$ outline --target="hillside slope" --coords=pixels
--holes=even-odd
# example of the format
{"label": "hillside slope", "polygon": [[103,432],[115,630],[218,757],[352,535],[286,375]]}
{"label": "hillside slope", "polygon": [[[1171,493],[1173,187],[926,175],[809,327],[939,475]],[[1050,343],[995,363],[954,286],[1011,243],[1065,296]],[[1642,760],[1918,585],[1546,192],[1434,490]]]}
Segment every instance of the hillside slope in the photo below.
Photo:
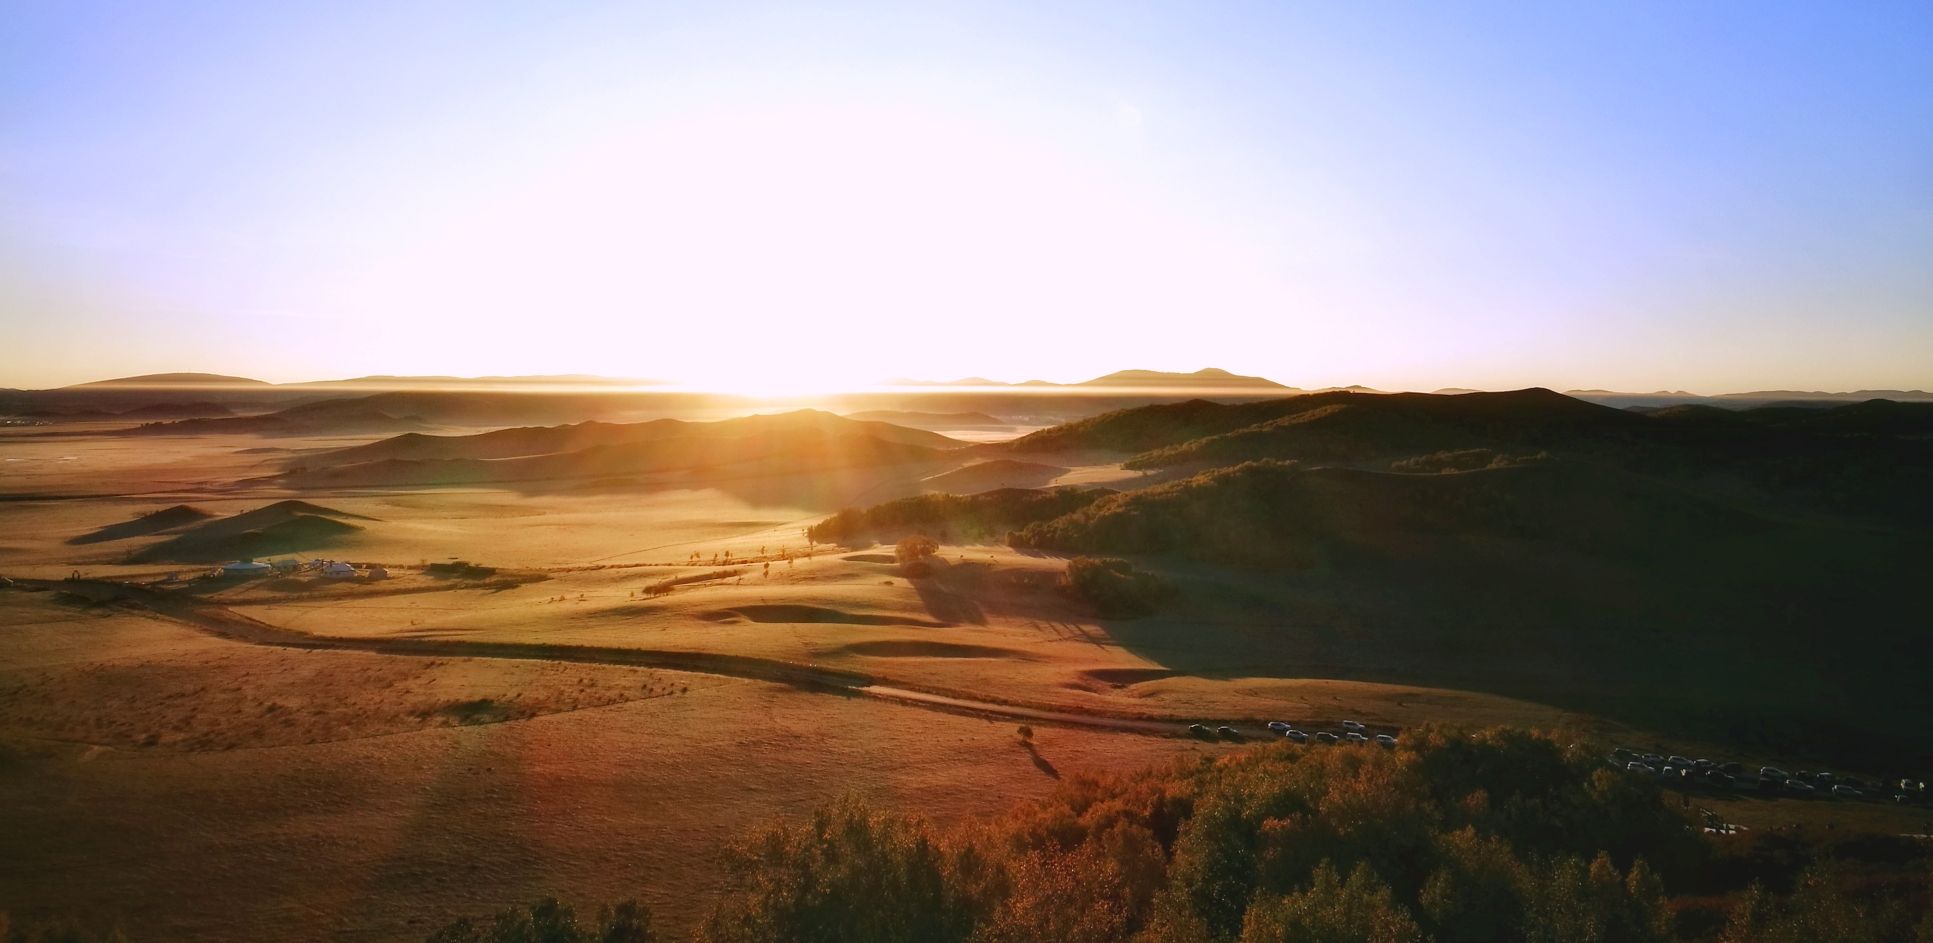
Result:
{"label": "hillside slope", "polygon": [[1933,709],[1915,695],[1918,668],[1879,653],[1926,652],[1920,575],[1933,568],[1933,535],[1915,526],[1890,527],[1740,503],[1671,482],[1586,463],[1552,460],[1511,467],[1445,474],[1403,474],[1265,461],[1215,469],[1182,481],[1109,496],[1064,516],[1026,526],[1009,538],[1015,546],[1067,553],[1136,555],[1194,588],[1156,620],[1121,626],[1116,638],[1169,668],[1197,674],[1307,673],[1482,690],[1581,709],[1654,727],[1872,762],[1902,750],[1933,756]]}
{"label": "hillside slope", "polygon": [[334,547],[364,528],[354,521],[370,521],[365,517],[297,500],[286,500],[226,517],[212,519],[177,531],[177,535],[130,555],[134,562],[211,563]]}
{"label": "hillside slope", "polygon": [[664,420],[633,424],[583,423],[571,426],[512,429],[470,436],[406,436],[298,460],[281,479],[296,486],[386,485],[434,485],[611,478],[662,472],[806,472],[843,468],[905,465],[943,467],[964,444],[937,434],[879,423],[854,421],[816,411],[806,411],[705,423]]}

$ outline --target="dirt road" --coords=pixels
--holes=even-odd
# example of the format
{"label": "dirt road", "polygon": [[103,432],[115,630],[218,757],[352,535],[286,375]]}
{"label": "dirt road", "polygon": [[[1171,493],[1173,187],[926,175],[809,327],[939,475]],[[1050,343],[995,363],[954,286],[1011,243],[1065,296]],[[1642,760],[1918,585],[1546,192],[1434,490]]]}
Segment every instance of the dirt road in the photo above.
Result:
{"label": "dirt road", "polygon": [[[15,591],[62,591],[101,604],[132,606],[216,636],[241,643],[299,649],[353,651],[399,656],[510,659],[634,666],[772,682],[816,692],[876,699],[933,710],[1031,723],[1072,726],[1154,736],[1188,736],[1191,721],[1169,718],[1120,716],[982,699],[955,692],[938,691],[857,671],[730,654],[617,647],[411,638],[362,638],[312,634],[279,627],[202,600],[134,584],[95,580],[18,580]],[[1246,737],[1270,736],[1259,723],[1230,723]],[[1211,728],[1222,721],[1205,721]]]}

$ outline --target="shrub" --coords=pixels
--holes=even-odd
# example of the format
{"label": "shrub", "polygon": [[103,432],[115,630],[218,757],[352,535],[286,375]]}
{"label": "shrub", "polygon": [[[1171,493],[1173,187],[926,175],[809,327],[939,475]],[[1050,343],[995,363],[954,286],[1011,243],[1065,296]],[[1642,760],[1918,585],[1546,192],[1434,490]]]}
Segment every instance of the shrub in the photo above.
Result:
{"label": "shrub", "polygon": [[940,942],[965,941],[977,920],[970,882],[958,879],[958,856],[935,840],[920,821],[875,812],[850,796],[816,813],[808,824],[776,826],[732,852],[730,864],[734,880],[733,892],[709,916],[701,937],[712,943],[766,943],[773,940],[806,943],[867,943],[909,940]]}
{"label": "shrub", "polygon": [[1069,594],[1090,604],[1101,616],[1113,618],[1131,618],[1153,612],[1172,595],[1172,589],[1167,582],[1154,574],[1137,570],[1128,561],[1116,558],[1077,557],[1069,563],[1062,579],[1062,585]]}
{"label": "shrub", "polygon": [[1308,890],[1263,901],[1248,909],[1240,937],[1241,943],[1411,943],[1422,940],[1421,932],[1407,910],[1394,902],[1390,887],[1379,879],[1366,863],[1359,863],[1345,883],[1331,864],[1325,861],[1318,866]]}
{"label": "shrub", "polygon": [[587,925],[579,922],[573,909],[552,898],[545,898],[525,908],[513,908],[499,912],[486,923],[480,925],[468,919],[460,920],[432,933],[426,943],[651,943],[658,939],[652,930],[649,910],[633,900],[602,908],[595,922]]}
{"label": "shrub", "polygon": [[904,574],[910,577],[926,576],[930,571],[929,558],[938,552],[939,544],[931,538],[921,535],[916,535],[902,540],[895,546],[895,558],[900,565]]}
{"label": "shrub", "polygon": [[127,943],[127,938],[119,929],[98,933],[72,921],[49,921],[11,922],[7,913],[0,911],[0,943]]}
{"label": "shrub", "polygon": [[1541,452],[1512,455],[1485,448],[1441,451],[1393,461],[1390,466],[1392,471],[1408,473],[1444,473],[1506,467],[1551,460],[1552,456],[1547,452]]}

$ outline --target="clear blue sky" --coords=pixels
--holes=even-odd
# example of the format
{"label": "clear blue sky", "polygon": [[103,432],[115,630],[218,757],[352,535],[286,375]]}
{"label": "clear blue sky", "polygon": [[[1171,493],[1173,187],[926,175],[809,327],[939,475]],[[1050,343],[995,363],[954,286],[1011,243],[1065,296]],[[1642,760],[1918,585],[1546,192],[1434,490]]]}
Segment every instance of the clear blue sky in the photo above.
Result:
{"label": "clear blue sky", "polygon": [[827,4],[95,3],[6,0],[0,39],[0,385],[39,386],[142,371],[205,370],[288,380],[380,373],[604,373],[773,389],[901,376],[1077,379],[1119,368],[1191,369],[1210,364],[1299,384],[1666,389],[1933,387],[1933,3],[1058,4]]}

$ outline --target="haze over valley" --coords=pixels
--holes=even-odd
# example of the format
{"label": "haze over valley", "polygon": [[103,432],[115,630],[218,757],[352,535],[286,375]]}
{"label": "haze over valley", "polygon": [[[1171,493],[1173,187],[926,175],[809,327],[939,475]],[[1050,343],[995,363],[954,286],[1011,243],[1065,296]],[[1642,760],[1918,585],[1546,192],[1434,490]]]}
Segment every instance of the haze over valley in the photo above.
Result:
{"label": "haze over valley", "polygon": [[1933,619],[1933,55],[1933,5],[1891,2],[1365,5],[1309,3],[561,3],[68,3],[9,5],[0,53],[0,943],[1928,943],[1933,940]]}

